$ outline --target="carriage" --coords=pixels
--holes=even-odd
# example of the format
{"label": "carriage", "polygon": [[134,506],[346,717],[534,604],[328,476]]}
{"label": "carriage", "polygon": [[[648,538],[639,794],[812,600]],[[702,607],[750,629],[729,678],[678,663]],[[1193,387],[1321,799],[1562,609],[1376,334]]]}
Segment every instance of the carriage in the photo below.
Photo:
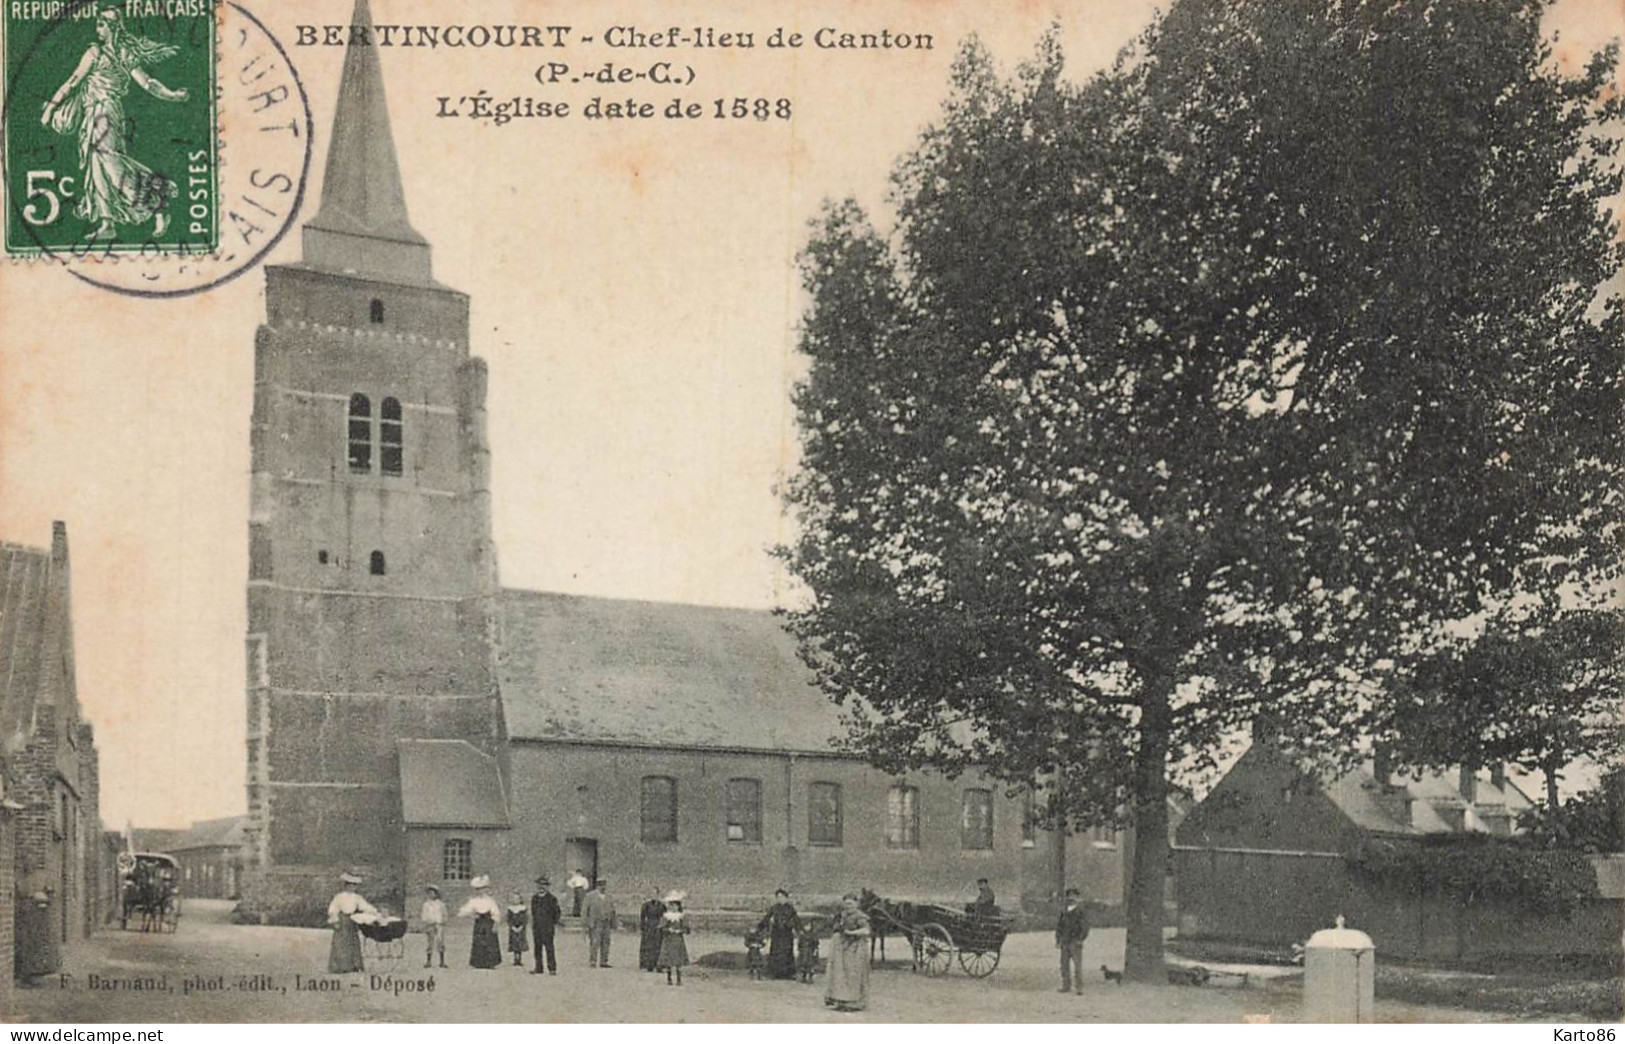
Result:
{"label": "carriage", "polygon": [[933,977],[944,976],[956,962],[971,977],[984,978],[992,974],[999,964],[1002,947],[1015,922],[1014,916],[973,908],[961,909],[934,903],[891,902],[866,891],[862,905],[884,954],[884,939],[889,934],[900,934],[908,940],[912,949],[914,970]]}
{"label": "carriage", "polygon": [[132,921],[136,922],[137,929],[144,932],[158,931],[174,933],[178,928],[182,905],[178,882],[180,875],[178,864],[174,857],[164,853],[142,852],[123,852],[117,858],[121,892],[120,905],[120,929],[129,930]]}
{"label": "carriage", "polygon": [[405,956],[405,938],[409,924],[405,919],[362,915],[353,917],[360,935],[363,957],[366,967],[379,971],[390,972],[398,968]]}

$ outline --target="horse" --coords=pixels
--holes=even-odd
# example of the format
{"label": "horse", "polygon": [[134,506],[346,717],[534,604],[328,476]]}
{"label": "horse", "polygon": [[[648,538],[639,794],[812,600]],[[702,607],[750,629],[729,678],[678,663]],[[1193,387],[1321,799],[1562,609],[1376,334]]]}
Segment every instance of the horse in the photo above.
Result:
{"label": "horse", "polygon": [[133,914],[140,914],[140,931],[147,932],[163,929],[165,915],[172,900],[172,879],[167,870],[149,862],[139,861],[124,875],[121,899],[121,928],[126,928]]}
{"label": "horse", "polygon": [[875,961],[877,948],[880,962],[885,960],[885,940],[889,934],[900,934],[910,941],[912,953],[912,966],[917,970],[920,959],[920,943],[917,935],[906,930],[903,926],[915,923],[915,908],[913,903],[886,900],[868,888],[863,888],[860,893],[859,908],[869,919],[871,931],[871,962]]}

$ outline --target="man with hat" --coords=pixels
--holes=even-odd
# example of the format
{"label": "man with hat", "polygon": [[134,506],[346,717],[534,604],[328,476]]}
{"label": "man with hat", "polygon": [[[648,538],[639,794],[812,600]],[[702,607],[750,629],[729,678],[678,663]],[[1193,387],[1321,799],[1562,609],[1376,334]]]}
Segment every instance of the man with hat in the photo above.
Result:
{"label": "man with hat", "polygon": [[616,912],[614,904],[608,893],[606,878],[600,877],[583,902],[582,915],[586,928],[589,946],[589,967],[609,968],[610,943],[616,920]]}
{"label": "man with hat", "polygon": [[438,887],[434,885],[428,885],[425,889],[427,896],[421,908],[420,917],[423,924],[426,940],[425,968],[431,967],[437,954],[440,968],[447,967],[445,959],[444,928],[446,922],[447,912]]}
{"label": "man with hat", "polygon": [[1058,918],[1055,934],[1056,945],[1060,953],[1061,993],[1074,992],[1082,994],[1082,948],[1090,930],[1089,910],[1079,899],[1079,889],[1069,886],[1064,893],[1064,906]]}
{"label": "man with hat", "polygon": [[555,946],[555,929],[561,918],[561,909],[558,900],[550,891],[550,882],[546,875],[536,877],[537,890],[531,898],[531,916],[535,962],[533,974],[541,974],[543,970],[544,951],[548,974],[557,974]]}

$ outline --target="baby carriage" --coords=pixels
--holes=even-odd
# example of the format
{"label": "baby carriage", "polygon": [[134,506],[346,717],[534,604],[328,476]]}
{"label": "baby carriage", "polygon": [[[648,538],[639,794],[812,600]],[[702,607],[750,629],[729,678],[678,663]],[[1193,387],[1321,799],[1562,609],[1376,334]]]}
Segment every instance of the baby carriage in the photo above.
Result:
{"label": "baby carriage", "polygon": [[405,956],[405,938],[409,924],[405,919],[383,916],[375,917],[363,914],[354,918],[361,935],[363,958],[368,968],[391,972],[399,966]]}

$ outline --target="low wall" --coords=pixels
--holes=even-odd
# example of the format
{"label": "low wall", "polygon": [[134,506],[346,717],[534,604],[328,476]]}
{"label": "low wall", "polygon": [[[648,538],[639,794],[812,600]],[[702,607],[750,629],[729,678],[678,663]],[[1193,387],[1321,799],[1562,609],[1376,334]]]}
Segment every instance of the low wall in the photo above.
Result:
{"label": "low wall", "polygon": [[1587,902],[1565,916],[1531,914],[1505,902],[1466,902],[1434,892],[1409,892],[1373,884],[1354,874],[1340,854],[1181,847],[1174,852],[1179,887],[1178,928],[1181,938],[1235,942],[1286,951],[1344,915],[1349,926],[1370,934],[1379,953],[1407,959],[1460,963],[1526,957],[1618,958],[1625,929],[1625,899],[1601,898]]}

